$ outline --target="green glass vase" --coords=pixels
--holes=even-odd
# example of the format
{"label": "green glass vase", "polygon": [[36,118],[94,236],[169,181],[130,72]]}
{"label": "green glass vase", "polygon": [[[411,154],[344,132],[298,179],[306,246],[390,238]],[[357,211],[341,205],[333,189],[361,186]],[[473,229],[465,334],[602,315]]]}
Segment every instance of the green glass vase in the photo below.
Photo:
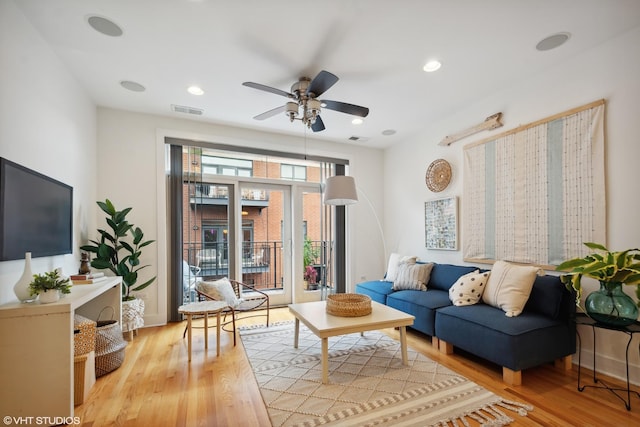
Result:
{"label": "green glass vase", "polygon": [[632,325],[638,318],[638,308],[632,298],[622,291],[622,283],[616,282],[607,282],[601,281],[599,290],[593,292],[588,295],[585,302],[585,309],[588,315],[595,320],[600,323],[616,327]]}

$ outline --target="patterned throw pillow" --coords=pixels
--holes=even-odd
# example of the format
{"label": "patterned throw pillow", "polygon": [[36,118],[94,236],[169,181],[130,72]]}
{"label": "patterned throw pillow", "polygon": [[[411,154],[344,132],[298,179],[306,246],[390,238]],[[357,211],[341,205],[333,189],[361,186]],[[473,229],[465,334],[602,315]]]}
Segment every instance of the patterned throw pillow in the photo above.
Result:
{"label": "patterned throw pillow", "polygon": [[479,302],[489,277],[489,272],[480,273],[478,269],[475,272],[469,273],[460,277],[449,290],[449,298],[455,306],[465,306],[475,304]]}
{"label": "patterned throw pillow", "polygon": [[503,261],[496,261],[494,264],[483,294],[482,298],[485,303],[494,307],[502,309],[507,317],[514,317],[521,314],[529,297],[537,274],[544,273],[539,267],[514,264]]}
{"label": "patterned throw pillow", "polygon": [[236,308],[244,300],[237,297],[229,280],[226,277],[215,281],[201,281],[196,284],[197,289],[218,301],[225,301],[230,307]]}
{"label": "patterned throw pillow", "polygon": [[415,264],[417,260],[417,256],[407,256],[395,253],[391,253],[389,259],[387,271],[385,278],[388,281],[395,282],[397,277],[399,266],[404,263],[409,264]]}
{"label": "patterned throw pillow", "polygon": [[393,285],[393,290],[417,290],[426,291],[431,271],[433,267],[433,263],[421,264],[416,263],[412,264],[403,263],[399,265],[397,277]]}

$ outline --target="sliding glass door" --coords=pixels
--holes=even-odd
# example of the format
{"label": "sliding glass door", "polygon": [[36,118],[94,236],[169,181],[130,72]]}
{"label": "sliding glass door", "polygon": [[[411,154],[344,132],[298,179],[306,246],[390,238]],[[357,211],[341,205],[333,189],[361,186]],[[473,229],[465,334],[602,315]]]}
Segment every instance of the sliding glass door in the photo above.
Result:
{"label": "sliding glass door", "polygon": [[271,305],[283,305],[292,302],[291,271],[292,267],[291,252],[291,231],[292,227],[291,204],[291,193],[290,186],[284,185],[244,182],[240,182],[241,202],[240,214],[237,220],[242,222],[241,235],[242,239],[238,242],[242,262],[241,275],[241,281],[269,293]]}
{"label": "sliding glass door", "polygon": [[239,280],[269,294],[273,306],[305,301],[319,300],[334,289],[333,257],[332,210],[322,203],[320,182],[333,173],[332,165],[324,162],[243,153],[188,146],[171,146],[171,173],[172,239],[176,242],[174,259],[183,266],[172,277],[182,276],[182,288],[173,287],[171,293],[174,306],[196,300],[195,286],[199,281],[219,279],[225,277]]}

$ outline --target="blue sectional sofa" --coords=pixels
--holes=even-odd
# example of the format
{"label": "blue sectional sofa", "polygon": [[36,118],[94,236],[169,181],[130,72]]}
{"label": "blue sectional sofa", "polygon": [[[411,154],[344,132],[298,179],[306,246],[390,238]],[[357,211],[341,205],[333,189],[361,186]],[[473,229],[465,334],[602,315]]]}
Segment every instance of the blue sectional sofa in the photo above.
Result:
{"label": "blue sectional sofa", "polygon": [[356,285],[356,293],[369,295],[373,300],[415,316],[413,328],[432,337],[433,345],[442,352],[450,354],[456,347],[502,366],[504,382],[514,385],[521,384],[521,370],[554,361],[565,369],[571,369],[572,357],[576,350],[575,315],[575,295],[568,291],[557,276],[537,276],[522,314],[508,318],[501,309],[480,302],[474,305],[454,306],[449,299],[449,289],[459,277],[480,269],[476,267],[435,263],[431,271],[426,291],[414,290],[393,291],[393,282],[383,280],[363,282]]}

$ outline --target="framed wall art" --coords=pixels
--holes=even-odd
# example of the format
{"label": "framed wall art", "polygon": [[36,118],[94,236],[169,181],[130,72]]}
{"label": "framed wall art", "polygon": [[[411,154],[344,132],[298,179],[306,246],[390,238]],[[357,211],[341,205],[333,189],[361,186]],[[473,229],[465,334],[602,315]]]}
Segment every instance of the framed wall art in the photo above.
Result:
{"label": "framed wall art", "polygon": [[457,210],[457,197],[449,197],[425,202],[425,245],[427,249],[446,250],[457,250]]}

